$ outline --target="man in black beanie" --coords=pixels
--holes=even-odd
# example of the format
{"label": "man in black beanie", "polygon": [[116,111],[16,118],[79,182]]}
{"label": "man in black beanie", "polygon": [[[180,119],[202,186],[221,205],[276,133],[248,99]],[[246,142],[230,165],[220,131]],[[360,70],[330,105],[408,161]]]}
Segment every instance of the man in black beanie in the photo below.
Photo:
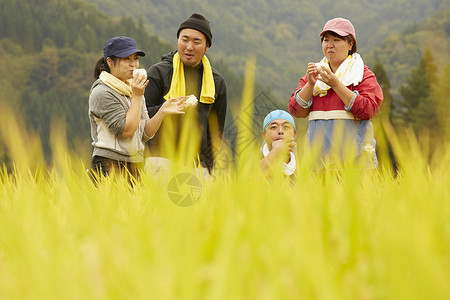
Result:
{"label": "man in black beanie", "polygon": [[[162,56],[162,61],[150,67],[147,73],[149,82],[145,92],[146,105],[150,117],[156,114],[164,101],[177,97],[194,95],[198,100],[198,105],[185,109],[185,114],[174,117],[166,117],[159,131],[148,143],[148,152],[145,165],[154,173],[169,166],[171,161],[178,158],[186,153],[187,149],[180,149],[179,143],[182,130],[190,130],[191,134],[188,138],[199,140],[198,147],[191,158],[186,158],[186,162],[196,161],[196,166],[203,168],[204,174],[210,174],[213,170],[214,164],[213,147],[215,154],[218,147],[217,142],[222,140],[227,107],[227,96],[225,82],[221,74],[212,68],[205,54],[212,45],[212,34],[209,22],[204,16],[195,13],[181,23],[177,32],[177,50]],[[194,113],[195,123],[189,121]]]}

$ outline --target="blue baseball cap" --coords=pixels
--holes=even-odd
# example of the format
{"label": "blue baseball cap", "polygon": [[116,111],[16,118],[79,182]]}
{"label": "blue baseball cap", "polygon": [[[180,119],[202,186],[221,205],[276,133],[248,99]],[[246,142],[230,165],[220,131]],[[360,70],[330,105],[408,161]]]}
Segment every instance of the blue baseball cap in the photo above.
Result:
{"label": "blue baseball cap", "polygon": [[105,58],[113,56],[120,57],[120,58],[127,57],[135,53],[136,53],[140,56],[145,56],[145,53],[137,48],[135,40],[129,37],[123,36],[118,36],[112,38],[106,42],[103,48],[104,59]]}
{"label": "blue baseball cap", "polygon": [[295,130],[296,130],[294,119],[289,113],[283,110],[275,110],[271,112],[265,117],[263,124],[263,131],[265,131],[266,127],[272,122],[275,120],[280,119],[282,119],[287,121],[290,123],[291,123]]}

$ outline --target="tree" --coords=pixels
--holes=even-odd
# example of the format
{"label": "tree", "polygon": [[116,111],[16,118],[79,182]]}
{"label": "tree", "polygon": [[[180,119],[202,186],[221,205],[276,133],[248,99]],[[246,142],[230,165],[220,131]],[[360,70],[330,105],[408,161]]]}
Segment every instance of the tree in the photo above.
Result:
{"label": "tree", "polygon": [[433,98],[431,91],[431,80],[436,79],[436,67],[434,64],[431,52],[428,49],[424,54],[418,66],[412,70],[406,84],[400,87],[400,93],[403,99],[399,101],[400,115],[406,125],[410,126],[414,129],[416,133],[423,129],[427,129],[431,131],[439,130],[439,124]]}
{"label": "tree", "polygon": [[375,73],[377,80],[381,87],[383,91],[383,102],[381,107],[378,113],[378,116],[383,119],[391,119],[391,113],[392,99],[392,95],[390,91],[391,87],[390,81],[382,63],[377,59],[376,63],[373,69],[374,74]]}
{"label": "tree", "polygon": [[433,97],[435,101],[435,105],[437,109],[437,114],[439,122],[443,129],[446,139],[450,139],[450,64],[446,64],[443,68],[437,82],[433,87],[432,91]]}
{"label": "tree", "polygon": [[394,101],[390,91],[391,87],[390,81],[382,63],[377,59],[375,66],[373,68],[373,72],[375,73],[377,80],[383,91],[383,102],[377,116],[373,121],[375,129],[375,138],[377,142],[377,148],[376,148],[379,165],[385,169],[391,169],[394,175],[397,173],[398,167],[394,153],[387,133],[383,124],[387,121],[392,121],[392,118],[395,118],[395,113],[396,109],[393,106]]}

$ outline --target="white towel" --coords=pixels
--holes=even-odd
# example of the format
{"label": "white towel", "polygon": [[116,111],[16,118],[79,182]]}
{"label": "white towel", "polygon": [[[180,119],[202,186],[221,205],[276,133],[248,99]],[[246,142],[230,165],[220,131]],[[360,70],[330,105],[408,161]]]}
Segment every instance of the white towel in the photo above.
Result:
{"label": "white towel", "polygon": [[[358,53],[354,53],[353,55],[349,55],[341,64],[338,69],[335,73],[339,80],[346,86],[354,85],[358,85],[362,80],[364,72],[364,63],[361,57]],[[319,95],[321,97],[325,96],[330,88],[329,86],[320,80],[317,80],[314,88],[313,95],[315,96]],[[325,57],[320,61],[328,64],[328,59]]]}
{"label": "white towel", "polygon": [[[295,172],[296,168],[296,161],[295,156],[293,152],[290,152],[290,159],[289,163],[283,163],[283,173],[288,176],[292,175]],[[263,146],[262,146],[261,150],[265,158],[269,153],[270,153],[267,143],[264,142]]]}

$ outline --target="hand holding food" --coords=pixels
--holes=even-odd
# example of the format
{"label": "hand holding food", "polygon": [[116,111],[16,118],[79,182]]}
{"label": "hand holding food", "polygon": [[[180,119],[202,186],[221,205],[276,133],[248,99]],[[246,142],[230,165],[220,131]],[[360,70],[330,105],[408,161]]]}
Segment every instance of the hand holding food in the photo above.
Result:
{"label": "hand holding food", "polygon": [[145,69],[134,69],[133,72],[133,77],[137,77],[135,76],[140,75],[146,76],[144,77],[147,78],[147,73]]}
{"label": "hand holding food", "polygon": [[325,72],[326,70],[331,71],[328,64],[324,62],[317,62],[319,63],[315,63],[315,65],[318,71],[321,72]]}
{"label": "hand holding food", "polygon": [[185,102],[185,108],[193,107],[193,106],[197,105],[198,101],[198,100],[195,95],[191,95],[185,100],[184,104]]}
{"label": "hand holding food", "polygon": [[328,64],[324,62],[317,62],[319,63],[315,63],[316,68],[318,72],[318,76],[317,79],[323,81],[321,74],[327,74],[332,71],[331,70]]}
{"label": "hand holding food", "polygon": [[147,73],[145,69],[134,69],[133,72],[133,77],[131,81],[131,86],[133,95],[138,97],[139,99],[144,93],[145,89],[148,84],[147,75]]}

